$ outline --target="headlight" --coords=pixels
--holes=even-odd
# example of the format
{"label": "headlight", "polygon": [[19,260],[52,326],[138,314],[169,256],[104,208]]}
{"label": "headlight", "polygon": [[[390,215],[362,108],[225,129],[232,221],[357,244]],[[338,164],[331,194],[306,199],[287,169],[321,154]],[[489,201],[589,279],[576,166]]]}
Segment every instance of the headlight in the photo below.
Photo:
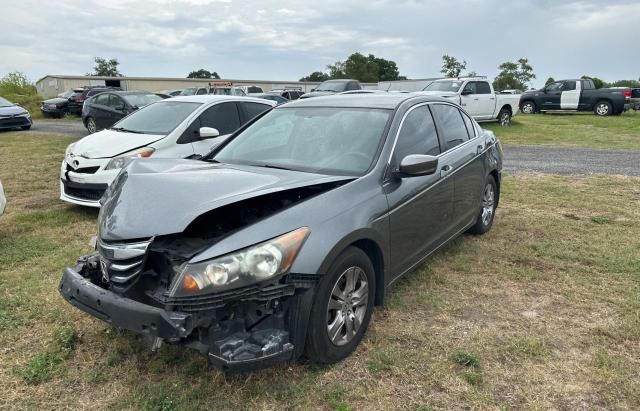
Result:
{"label": "headlight", "polygon": [[124,154],[109,161],[105,169],[106,170],[120,169],[126,167],[133,159],[138,158],[145,158],[149,157],[154,153],[155,149],[150,147],[143,147],[143,148],[131,151]]}
{"label": "headlight", "polygon": [[29,118],[30,117],[30,113],[29,112],[25,112],[19,115],[25,117]]}
{"label": "headlight", "polygon": [[76,144],[77,143],[71,143],[66,149],[65,153],[65,157],[69,155],[73,150]]}
{"label": "headlight", "polygon": [[296,257],[300,249],[310,232],[309,228],[303,227],[266,242],[223,256],[214,259],[193,264],[186,264],[178,276],[174,279],[170,291],[170,297],[180,297],[207,294],[245,286],[268,279],[288,271]]}

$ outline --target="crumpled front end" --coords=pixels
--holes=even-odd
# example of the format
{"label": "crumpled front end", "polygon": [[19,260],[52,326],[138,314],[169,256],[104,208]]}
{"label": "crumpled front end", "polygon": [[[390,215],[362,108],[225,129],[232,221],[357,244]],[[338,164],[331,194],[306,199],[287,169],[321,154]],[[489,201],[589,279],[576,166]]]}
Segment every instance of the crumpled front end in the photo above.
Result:
{"label": "crumpled front end", "polygon": [[155,338],[155,345],[162,341],[194,348],[208,355],[211,363],[226,371],[242,371],[269,366],[279,362],[296,359],[302,354],[313,291],[318,276],[287,273],[267,281],[227,291],[195,296],[171,297],[170,285],[190,258],[208,244],[209,240],[174,235],[126,243],[106,243],[98,240],[97,252],[80,258],[76,267],[65,269],[59,287],[60,294],[70,303],[81,310],[114,326]]}

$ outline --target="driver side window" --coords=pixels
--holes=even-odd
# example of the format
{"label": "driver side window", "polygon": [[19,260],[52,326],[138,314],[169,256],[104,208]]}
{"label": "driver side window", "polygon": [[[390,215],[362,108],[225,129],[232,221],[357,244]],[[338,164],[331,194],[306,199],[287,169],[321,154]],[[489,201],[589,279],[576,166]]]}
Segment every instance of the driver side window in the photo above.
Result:
{"label": "driver side window", "polygon": [[435,126],[432,115],[427,105],[416,108],[410,111],[403,121],[398,137],[395,153],[396,162],[399,163],[402,159],[408,155],[414,154],[431,155],[435,156],[439,155],[441,151]]}
{"label": "driver side window", "polygon": [[552,91],[550,92],[558,91],[562,90],[564,83],[562,82],[557,82],[549,85],[546,88],[547,91]]}
{"label": "driver side window", "polygon": [[477,87],[477,83],[475,82],[468,82],[465,86],[463,90],[463,93],[474,94],[478,94]]}

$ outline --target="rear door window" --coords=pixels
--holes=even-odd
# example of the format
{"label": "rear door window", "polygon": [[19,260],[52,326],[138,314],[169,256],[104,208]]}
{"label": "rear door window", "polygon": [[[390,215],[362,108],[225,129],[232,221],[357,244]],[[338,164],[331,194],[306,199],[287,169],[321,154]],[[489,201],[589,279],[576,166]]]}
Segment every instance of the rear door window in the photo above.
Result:
{"label": "rear door window", "polygon": [[477,94],[491,94],[491,89],[489,83],[481,81],[477,82],[476,81],[476,86]]}
{"label": "rear door window", "polygon": [[246,115],[245,123],[267,110],[272,107],[269,105],[251,102],[243,102],[239,103],[244,107]]}
{"label": "rear door window", "polygon": [[429,108],[425,105],[416,108],[410,111],[404,119],[398,138],[395,153],[395,157],[398,164],[405,157],[412,154],[432,155],[436,156],[440,154],[440,148],[435,125]]}
{"label": "rear door window", "polygon": [[227,102],[214,105],[203,112],[200,116],[200,127],[210,127],[215,128],[219,131],[220,135],[230,134],[240,127],[240,119],[237,106],[235,102]]}
{"label": "rear door window", "polygon": [[96,98],[93,99],[94,103],[94,104],[106,106],[110,106],[110,95],[106,93],[94,97]]}
{"label": "rear door window", "polygon": [[432,108],[438,119],[439,132],[440,132],[444,142],[444,151],[449,150],[469,140],[469,135],[463,118],[463,114],[454,106],[443,104],[433,104]]}
{"label": "rear door window", "polygon": [[566,81],[564,82],[563,91],[569,91],[576,90],[576,81]]}

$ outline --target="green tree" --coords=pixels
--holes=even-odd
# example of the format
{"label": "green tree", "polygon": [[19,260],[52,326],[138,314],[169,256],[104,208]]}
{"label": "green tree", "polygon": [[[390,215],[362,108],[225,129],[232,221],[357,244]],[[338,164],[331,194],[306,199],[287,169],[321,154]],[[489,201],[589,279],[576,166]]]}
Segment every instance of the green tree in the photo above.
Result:
{"label": "green tree", "polygon": [[493,83],[494,89],[498,91],[508,89],[514,89],[527,90],[529,84],[532,79],[536,78],[532,67],[529,63],[527,58],[521,58],[516,62],[506,62],[497,67],[501,70]]}
{"label": "green tree", "polygon": [[299,82],[300,81],[305,82],[321,82],[325,81],[329,79],[329,75],[325,73],[318,71],[316,71],[305,77],[300,78]]}
{"label": "green tree", "polygon": [[583,79],[588,79],[592,80],[596,89],[607,87],[607,83],[599,78],[585,75],[584,75],[580,78]]}
{"label": "green tree", "polygon": [[187,78],[206,79],[220,79],[220,77],[217,72],[211,72],[205,69],[201,69],[193,71],[192,71],[188,74]]}
{"label": "green tree", "polygon": [[462,62],[459,61],[454,57],[446,54],[442,56],[443,62],[441,72],[444,76],[449,77],[459,77],[461,72],[466,69],[467,62],[463,60]]}
{"label": "green tree", "polygon": [[614,82],[607,85],[609,87],[627,87],[636,88],[640,87],[640,81],[632,80],[618,80]]}
{"label": "green tree", "polygon": [[37,89],[27,78],[22,72],[11,72],[0,79],[0,94],[5,96],[12,95],[33,95],[37,94]]}
{"label": "green tree", "polygon": [[352,54],[345,61],[338,61],[332,65],[328,65],[329,75],[330,79],[349,78],[356,79],[362,82],[373,82],[406,79],[404,76],[400,76],[397,64],[393,61],[378,57],[372,54],[366,56],[357,52]]}
{"label": "green tree", "polygon": [[93,69],[95,71],[86,75],[103,76],[114,77],[118,77],[122,76],[118,69],[119,63],[117,59],[113,58],[108,60],[104,58],[99,57],[94,58],[95,65]]}
{"label": "green tree", "polygon": [[546,80],[545,85],[546,86],[550,84],[555,82],[555,79],[552,77],[550,77]]}

